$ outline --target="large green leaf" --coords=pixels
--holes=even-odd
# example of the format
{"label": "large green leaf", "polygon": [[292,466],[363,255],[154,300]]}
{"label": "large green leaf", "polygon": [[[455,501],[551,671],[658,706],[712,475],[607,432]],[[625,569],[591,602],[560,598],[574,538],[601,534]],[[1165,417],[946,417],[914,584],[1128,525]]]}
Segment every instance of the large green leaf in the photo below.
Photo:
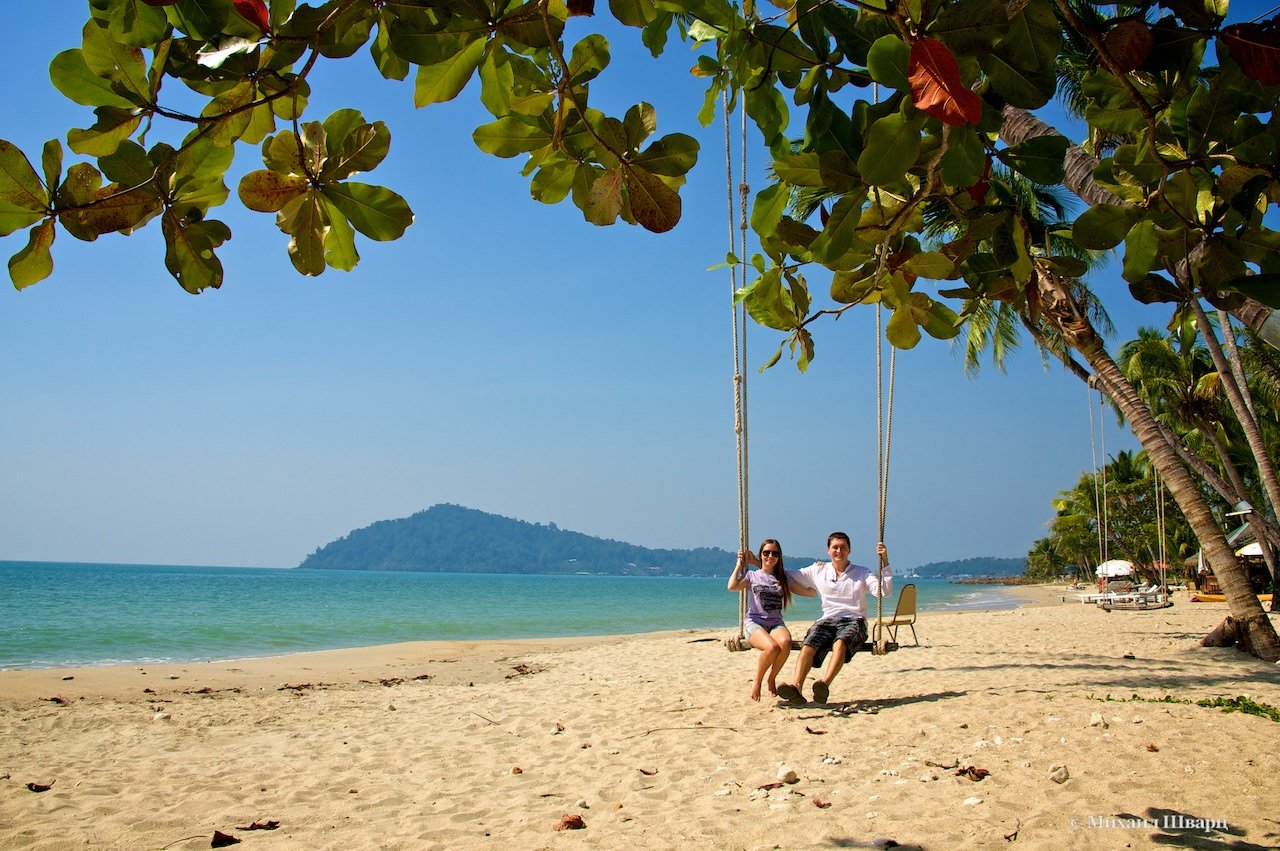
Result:
{"label": "large green leaf", "polygon": [[325,198],[347,218],[357,231],[369,238],[379,241],[391,241],[399,238],[413,221],[414,216],[406,201],[398,194],[384,187],[356,182],[328,184],[321,190]]}
{"label": "large green leaf", "polygon": [[547,146],[552,141],[548,131],[530,119],[518,116],[509,116],[481,126],[473,132],[472,137],[478,148],[486,153],[503,158],[509,158]]}
{"label": "large green leaf", "polygon": [[90,71],[103,78],[111,80],[118,92],[138,106],[146,105],[150,98],[150,83],[148,79],[146,62],[140,49],[116,41],[110,37],[108,30],[91,21],[84,26],[82,44],[83,58]]}
{"label": "large green leaf", "polygon": [[1122,277],[1133,285],[1145,279],[1156,260],[1158,249],[1158,243],[1155,224],[1149,220],[1142,219],[1135,224],[1125,238],[1125,250]]}
{"label": "large green leaf", "polygon": [[588,222],[598,225],[612,225],[621,214],[623,205],[622,191],[623,183],[622,167],[606,170],[589,167],[579,169],[575,172],[573,194],[574,203],[583,211],[584,217]]}
{"label": "large green leaf", "polygon": [[1073,239],[1082,248],[1098,250],[1112,248],[1123,240],[1135,223],[1143,217],[1143,209],[1134,207],[1105,204],[1098,204],[1089,208],[1073,224]]}
{"label": "large green leaf", "polygon": [[226,0],[177,0],[176,4],[166,6],[165,10],[171,23],[179,30],[189,36],[201,41],[211,40],[225,29],[232,7]]}
{"label": "large green leaf", "polygon": [[1006,5],[1002,0],[970,0],[970,2],[945,4],[928,31],[928,35],[944,42],[956,56],[982,55],[990,51],[994,45],[1008,34],[1010,26]]}
{"label": "large green leaf", "polygon": [[662,180],[660,176],[636,165],[625,169],[627,195],[632,216],[645,229],[655,233],[664,233],[675,227],[681,218],[682,206],[679,194]]}
{"label": "large green leaf", "polygon": [[78,104],[91,107],[108,106],[126,109],[134,108],[138,105],[117,91],[110,80],[96,74],[87,66],[81,49],[71,49],[57,54],[51,62],[49,71],[51,82],[64,96]]}
{"label": "large green leaf", "polygon": [[867,58],[867,67],[872,79],[879,83],[900,91],[910,91],[908,72],[910,46],[896,35],[884,35],[871,46]]}
{"label": "large green leaf", "polygon": [[49,195],[37,174],[23,152],[7,140],[0,140],[0,200],[24,209],[43,215],[49,203]]}
{"label": "large green leaf", "polygon": [[326,265],[344,271],[351,271],[358,264],[359,258],[354,239],[354,231],[346,217],[331,203],[327,212],[330,226],[324,242]]}
{"label": "large green leaf", "polygon": [[1064,165],[1065,155],[1071,143],[1067,138],[1056,134],[1051,134],[1030,139],[1005,149],[997,154],[1001,160],[1033,182],[1048,185],[1058,184],[1063,180],[1065,172]]}
{"label": "large green leaf", "polygon": [[142,117],[136,108],[124,109],[113,107],[99,107],[94,110],[98,120],[92,127],[83,130],[77,129],[70,130],[67,135],[68,145],[74,152],[86,156],[100,157],[109,155],[114,152],[120,143],[134,132],[141,123]]}
{"label": "large green leaf", "polygon": [[36,223],[47,215],[44,211],[36,211],[13,203],[0,197],[0,237],[5,236]]}
{"label": "large green leaf", "polygon": [[184,289],[192,293],[198,293],[205,289],[220,287],[223,279],[223,266],[213,251],[230,237],[230,231],[223,222],[215,220],[189,221],[169,211],[161,219],[162,232],[166,243],[165,263],[168,270]]}
{"label": "large green leaf", "polygon": [[48,218],[31,230],[27,245],[7,261],[11,279],[16,289],[20,290],[47,278],[53,271],[53,262],[50,250],[55,238],[55,224],[53,218]]}
{"label": "large green leaf", "polygon": [[601,34],[593,34],[578,42],[573,48],[567,70],[570,83],[575,86],[581,85],[595,78],[610,62],[609,44]]}
{"label": "large green leaf", "polygon": [[291,262],[297,271],[304,275],[315,276],[322,274],[326,266],[325,255],[325,243],[330,226],[327,200],[317,191],[311,191],[292,200],[277,215],[277,224],[281,230],[292,235],[287,248]]}
{"label": "large green leaf", "polygon": [[476,71],[488,40],[482,37],[469,42],[458,52],[439,64],[420,67],[416,76],[414,98],[415,107],[450,101],[459,94]]}
{"label": "large green leaf", "polygon": [[948,128],[947,135],[947,148],[940,160],[939,165],[943,181],[949,186],[966,188],[976,185],[981,179],[987,166],[986,151],[978,135],[977,129],[972,125],[962,125]]}
{"label": "large green leaf", "polygon": [[153,46],[165,36],[169,26],[169,22],[163,9],[152,5],[143,0],[117,0],[110,8],[108,32],[111,38],[123,44],[141,48]]}
{"label": "large green leaf", "polygon": [[559,203],[568,195],[572,187],[578,164],[574,161],[563,159],[556,159],[542,163],[530,182],[531,197],[543,203],[550,204]]}
{"label": "large green leaf", "polygon": [[924,119],[924,115],[908,118],[896,112],[874,122],[869,129],[864,148],[857,162],[858,170],[865,182],[874,186],[885,186],[900,180],[911,166],[915,164],[921,143],[920,132]]}
{"label": "large green leaf", "polygon": [[657,140],[631,160],[632,164],[655,174],[673,177],[684,176],[696,163],[699,151],[698,142],[691,137],[680,133],[665,136]]}
{"label": "large green leaf", "polygon": [[790,330],[796,327],[797,319],[792,301],[783,284],[781,270],[776,267],[767,271],[753,282],[735,294],[735,299],[743,304],[754,321],[764,326],[780,330]]}
{"label": "large green leaf", "polygon": [[306,192],[310,185],[305,177],[298,175],[285,175],[271,170],[257,170],[244,175],[238,186],[238,195],[241,201],[248,209],[260,212],[278,212],[288,203]]}
{"label": "large green leaf", "polygon": [[330,132],[327,139],[329,155],[322,172],[323,178],[327,181],[341,180],[357,173],[370,171],[383,161],[389,150],[391,135],[385,124],[380,121],[373,124],[361,124],[340,138],[340,143],[335,143],[334,133]]}
{"label": "large green leaf", "polygon": [[841,197],[834,206],[822,231],[809,247],[812,258],[819,263],[828,263],[836,261],[850,249],[856,236],[856,232],[860,219],[862,205],[866,198],[868,190],[864,187],[860,191]]}

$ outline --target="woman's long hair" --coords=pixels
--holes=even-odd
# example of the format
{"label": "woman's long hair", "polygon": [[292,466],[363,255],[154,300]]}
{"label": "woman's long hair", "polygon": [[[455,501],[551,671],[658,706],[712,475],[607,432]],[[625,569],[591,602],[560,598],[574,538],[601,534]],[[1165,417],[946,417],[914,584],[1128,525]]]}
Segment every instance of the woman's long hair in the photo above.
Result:
{"label": "woman's long hair", "polygon": [[781,544],[777,539],[765,539],[761,544],[757,552],[762,568],[764,563],[761,554],[766,545],[773,544],[777,549],[779,554],[775,571],[772,574],[779,583],[783,596],[783,609],[791,606],[792,598],[787,579]]}

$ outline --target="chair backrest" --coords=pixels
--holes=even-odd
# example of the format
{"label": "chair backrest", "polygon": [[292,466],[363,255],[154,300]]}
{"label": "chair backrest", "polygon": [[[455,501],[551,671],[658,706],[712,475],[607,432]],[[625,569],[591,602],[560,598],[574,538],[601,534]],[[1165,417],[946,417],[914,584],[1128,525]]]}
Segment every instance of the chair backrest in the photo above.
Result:
{"label": "chair backrest", "polygon": [[901,618],[914,618],[916,611],[917,586],[913,583],[907,583],[902,588],[897,603],[894,616],[895,621]]}

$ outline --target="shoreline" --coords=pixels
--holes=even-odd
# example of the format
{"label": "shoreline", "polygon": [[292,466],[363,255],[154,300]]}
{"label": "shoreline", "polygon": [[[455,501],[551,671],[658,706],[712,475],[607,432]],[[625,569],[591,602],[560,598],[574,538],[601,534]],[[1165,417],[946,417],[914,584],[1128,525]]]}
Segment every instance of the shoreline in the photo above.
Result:
{"label": "shoreline", "polygon": [[[16,665],[12,667],[0,667],[0,674],[15,671],[31,671],[72,670],[102,668],[158,668],[162,666],[190,666],[241,663],[296,656],[304,654],[364,650],[389,645],[424,642],[466,644],[483,641],[542,641],[568,639],[590,639],[616,637],[619,633],[599,632],[571,632],[565,635],[549,636],[528,635],[517,637],[482,638],[476,637],[454,638],[414,638],[328,647],[301,647],[289,650],[267,649],[262,654],[234,655],[211,658],[192,657],[115,659]],[[970,606],[944,604],[934,608],[921,608],[921,613],[951,613],[975,611],[1000,611],[1038,603],[1039,597],[1034,592],[1017,590],[1036,586],[1009,586],[998,584],[989,587],[1008,601],[1008,605],[999,605],[986,601]],[[648,635],[679,630],[697,630],[712,631],[737,628],[734,624],[723,626],[667,626],[650,630],[621,633],[625,635]],[[892,600],[885,600],[884,618],[891,618],[900,587],[895,587]],[[869,621],[874,620],[874,606],[872,606]]]}
{"label": "shoreline", "polygon": [[[1016,846],[1025,849],[1156,848],[1193,841],[1264,848],[1275,843],[1276,825],[1243,791],[1272,784],[1270,753],[1280,741],[1280,725],[1270,718],[1213,708],[1215,699],[1280,706],[1280,669],[1230,649],[1198,647],[1198,640],[1226,614],[1225,604],[1177,604],[1170,609],[1106,613],[1092,606],[1059,602],[1059,586],[1027,586],[1028,604],[1014,610],[925,613],[915,625],[920,641],[882,656],[859,653],[834,682],[829,705],[795,708],[747,699],[756,653],[729,653],[721,643],[733,630],[676,630],[642,635],[508,641],[417,642],[226,663],[0,671],[0,847],[57,851],[88,847],[208,848],[215,829],[262,849],[425,849],[682,847],[740,849],[868,846],[879,837],[915,848]],[[586,831],[556,831],[565,815],[581,816]],[[267,820],[279,822],[275,831],[247,829]]]}

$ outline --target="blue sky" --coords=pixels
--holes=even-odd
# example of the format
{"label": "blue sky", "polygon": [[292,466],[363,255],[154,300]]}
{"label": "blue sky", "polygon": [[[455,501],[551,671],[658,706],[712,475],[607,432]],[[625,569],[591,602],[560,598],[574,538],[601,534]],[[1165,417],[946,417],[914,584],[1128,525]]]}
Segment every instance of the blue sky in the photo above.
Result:
{"label": "blue sky", "polygon": [[[722,129],[695,124],[703,85],[686,74],[693,61],[678,44],[657,64],[615,38],[615,64],[593,88],[593,101],[616,113],[641,98],[658,107],[659,133],[690,132],[703,146],[676,231],[658,236],[628,226],[594,227],[570,203],[549,207],[531,200],[517,160],[492,159],[474,147],[470,131],[488,119],[470,86],[455,103],[414,111],[410,85],[380,80],[366,56],[338,63],[315,82],[310,120],[351,105],[393,131],[389,160],[362,179],[399,190],[417,213],[416,223],[394,244],[361,243],[357,270],[304,279],[293,271],[272,217],[246,212],[234,199],[214,214],[231,225],[234,238],[219,251],[228,275],[222,290],[189,296],[166,274],[158,225],[128,238],[111,234],[90,245],[58,233],[54,276],[22,292],[0,288],[0,559],[287,566],[354,528],[447,502],[651,547],[737,546],[728,273],[713,270],[728,251]],[[1089,403],[1082,383],[1025,349],[1013,357],[1006,376],[989,367],[970,381],[948,343],[928,339],[899,357],[886,540],[899,569],[950,558],[1023,556],[1052,514],[1050,500],[1091,466]],[[875,314],[867,308],[818,327],[816,362],[803,376],[786,360],[762,375],[755,372],[778,344],[774,332],[752,327],[749,357],[751,538],[778,537],[789,552],[819,555],[834,528],[852,533],[856,561],[873,563],[876,520]],[[0,131],[35,159],[43,141],[92,122],[90,112],[64,100],[48,82],[47,63],[58,51],[79,45],[82,4],[60,1],[66,15],[27,3],[9,11],[5,78],[24,103]],[[1163,324],[1163,313],[1139,308],[1115,274],[1094,280],[1124,338],[1140,323]],[[1110,421],[1104,433],[1109,454],[1136,444]],[[234,173],[260,167],[257,151],[243,147]],[[25,233],[0,239],[5,259],[25,245]]]}

